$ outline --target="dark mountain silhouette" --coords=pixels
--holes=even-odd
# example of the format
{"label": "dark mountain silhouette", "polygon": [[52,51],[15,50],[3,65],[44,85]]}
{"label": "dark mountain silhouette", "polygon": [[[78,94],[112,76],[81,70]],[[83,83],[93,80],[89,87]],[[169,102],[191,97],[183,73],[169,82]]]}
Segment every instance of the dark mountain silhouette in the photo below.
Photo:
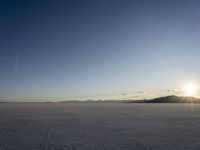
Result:
{"label": "dark mountain silhouette", "polygon": [[144,103],[200,103],[200,99],[199,98],[189,97],[181,97],[173,95],[169,96],[163,97],[161,97],[150,100],[146,100],[142,102]]}
{"label": "dark mountain silhouette", "polygon": [[172,95],[170,96],[160,97],[153,99],[136,100],[130,100],[132,99],[128,100],[81,100],[83,101],[78,100],[74,100],[60,101],[60,103],[200,103],[200,99],[199,98],[191,97],[185,96],[187,97],[179,96]]}

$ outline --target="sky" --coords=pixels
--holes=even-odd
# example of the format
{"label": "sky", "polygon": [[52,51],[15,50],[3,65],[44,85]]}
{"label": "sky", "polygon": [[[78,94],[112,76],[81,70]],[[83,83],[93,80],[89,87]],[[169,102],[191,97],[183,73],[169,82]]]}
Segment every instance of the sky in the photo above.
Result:
{"label": "sky", "polygon": [[0,3],[0,90],[0,101],[49,101],[72,100],[99,99],[142,99],[174,94],[179,95],[183,94],[181,90],[184,84],[191,82],[198,84],[200,79],[200,43],[200,0],[194,0],[98,0],[76,0],[58,1],[30,0],[26,1],[18,0],[2,0]]}

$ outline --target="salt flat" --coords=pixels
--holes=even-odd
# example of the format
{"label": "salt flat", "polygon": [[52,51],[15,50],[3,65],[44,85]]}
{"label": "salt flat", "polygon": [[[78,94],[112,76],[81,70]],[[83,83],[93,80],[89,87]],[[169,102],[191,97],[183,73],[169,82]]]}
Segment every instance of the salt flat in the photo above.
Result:
{"label": "salt flat", "polygon": [[106,103],[0,103],[0,150],[200,150],[200,104],[136,104],[114,103],[110,104]]}

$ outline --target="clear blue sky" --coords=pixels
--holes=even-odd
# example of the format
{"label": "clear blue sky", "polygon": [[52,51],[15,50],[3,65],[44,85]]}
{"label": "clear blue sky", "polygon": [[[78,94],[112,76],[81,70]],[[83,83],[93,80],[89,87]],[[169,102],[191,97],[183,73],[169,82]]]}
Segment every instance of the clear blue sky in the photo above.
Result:
{"label": "clear blue sky", "polygon": [[0,100],[5,101],[36,101],[86,99],[138,99],[154,97],[161,95],[168,95],[176,91],[182,83],[192,80],[198,83],[200,72],[200,1],[195,0],[111,0],[71,1],[39,1],[35,0],[29,1],[19,1],[4,0],[0,2],[0,27],[1,32],[0,37]]}

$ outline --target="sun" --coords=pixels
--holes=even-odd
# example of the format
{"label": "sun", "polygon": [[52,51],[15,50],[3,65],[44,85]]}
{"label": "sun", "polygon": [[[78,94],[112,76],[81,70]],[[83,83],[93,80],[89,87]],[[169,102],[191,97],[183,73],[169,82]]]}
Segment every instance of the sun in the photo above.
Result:
{"label": "sun", "polygon": [[184,86],[184,91],[187,96],[192,96],[196,95],[196,94],[198,90],[198,85],[194,83],[189,83]]}

